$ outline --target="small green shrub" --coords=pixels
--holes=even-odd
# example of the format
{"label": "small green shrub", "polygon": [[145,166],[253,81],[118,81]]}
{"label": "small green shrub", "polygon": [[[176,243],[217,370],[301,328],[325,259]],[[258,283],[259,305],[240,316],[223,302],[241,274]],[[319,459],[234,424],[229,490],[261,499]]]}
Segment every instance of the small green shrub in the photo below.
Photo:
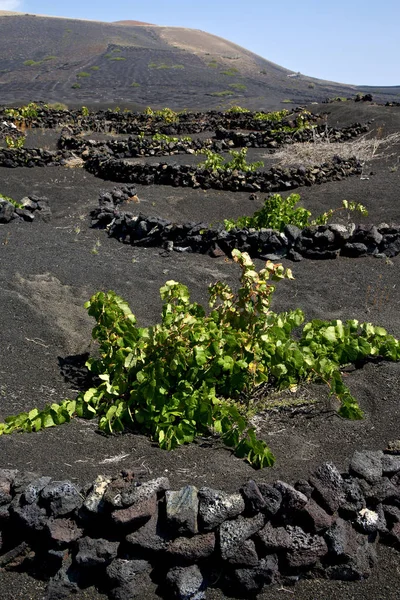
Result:
{"label": "small green shrub", "polygon": [[260,161],[252,163],[247,163],[246,158],[247,152],[247,148],[243,148],[238,151],[232,150],[228,151],[232,158],[230,161],[226,162],[223,156],[210,150],[206,149],[199,150],[196,154],[202,154],[206,155],[206,160],[197,166],[210,170],[239,170],[245,172],[249,172],[254,171],[264,166],[264,162]]}
{"label": "small green shrub", "polygon": [[233,84],[229,84],[229,87],[238,91],[245,91],[247,88],[247,86],[243,84],[237,83],[231,83]]}
{"label": "small green shrub", "polygon": [[179,142],[179,138],[175,137],[169,136],[165,134],[156,133],[152,138],[153,141],[158,142],[171,143],[175,143]]}
{"label": "small green shrub", "polygon": [[269,113],[259,112],[255,113],[254,117],[256,120],[278,122],[282,120],[285,117],[291,113],[288,110],[284,109],[280,111],[267,112]]}
{"label": "small green shrub", "polygon": [[300,199],[300,194],[290,194],[287,198],[283,198],[280,194],[273,194],[265,199],[263,207],[253,215],[249,217],[240,217],[235,220],[224,220],[225,229],[229,231],[234,228],[252,228],[256,229],[267,228],[273,229],[279,231],[283,231],[286,225],[294,225],[302,229],[310,225],[321,225],[326,224],[331,217],[339,211],[345,210],[349,212],[358,212],[364,216],[368,215],[366,208],[361,204],[344,200],[341,207],[332,209],[311,220],[311,212],[302,207],[296,207]]}
{"label": "small green shrub", "polygon": [[217,61],[213,60],[207,63],[207,65],[208,67],[213,68],[218,68],[218,64]]}
{"label": "small green shrub", "polygon": [[131,83],[131,87],[140,87],[142,86],[138,83],[136,82],[132,82],[134,83]]}
{"label": "small green shrub", "polygon": [[86,78],[90,77],[90,73],[82,71],[82,72],[77,73],[76,76],[76,77],[81,78]]}
{"label": "small green shrub", "polygon": [[157,117],[162,119],[166,124],[170,124],[179,122],[179,117],[178,113],[167,107],[163,109],[159,110],[154,110],[149,106],[144,110],[144,114],[152,118]]}
{"label": "small green shrub", "polygon": [[57,58],[57,56],[51,55],[47,56],[43,59],[43,61],[47,61],[56,60]]}
{"label": "small green shrub", "polygon": [[235,95],[233,91],[231,90],[223,90],[225,91],[215,92],[211,93],[211,96],[220,97],[230,96]]}
{"label": "small green shrub", "polygon": [[283,98],[282,103],[292,103],[294,102],[290,99],[284,99]]}
{"label": "small green shrub", "polygon": [[26,119],[32,119],[38,117],[39,104],[32,102],[29,104],[16,109],[5,109],[4,113],[6,116],[14,118],[17,121],[22,121]]}
{"label": "small green shrub", "polygon": [[14,138],[11,136],[5,136],[5,140],[7,148],[13,149],[14,148],[21,148],[25,145],[26,137],[22,137]]}
{"label": "small green shrub", "polygon": [[22,63],[26,66],[38,66],[43,63],[41,62],[43,61],[36,61],[29,59],[31,60],[27,60]]}
{"label": "small green shrub", "polygon": [[73,89],[79,89],[81,88],[81,84],[77,83],[75,83],[70,87]]}
{"label": "small green shrub", "polygon": [[231,68],[223,71],[221,71],[221,74],[228,76],[234,76],[238,74],[239,70],[235,68]]}
{"label": "small green shrub", "polygon": [[[234,105],[226,112],[229,113],[248,113],[251,111],[247,109],[236,105]],[[233,83],[232,85],[234,85]]]}
{"label": "small green shrub", "polygon": [[84,106],[82,106],[81,111],[82,116],[87,117],[89,116],[89,111],[88,107]]}
{"label": "small green shrub", "polygon": [[113,57],[112,57],[108,60],[115,61],[125,61],[126,59],[125,57],[117,56]]}
{"label": "small green shrub", "polygon": [[98,66],[92,66],[91,65],[90,70],[95,71],[97,71],[101,68]]}
{"label": "small green shrub", "polygon": [[313,83],[309,83],[308,86],[309,89],[313,89],[315,88],[315,84]]}

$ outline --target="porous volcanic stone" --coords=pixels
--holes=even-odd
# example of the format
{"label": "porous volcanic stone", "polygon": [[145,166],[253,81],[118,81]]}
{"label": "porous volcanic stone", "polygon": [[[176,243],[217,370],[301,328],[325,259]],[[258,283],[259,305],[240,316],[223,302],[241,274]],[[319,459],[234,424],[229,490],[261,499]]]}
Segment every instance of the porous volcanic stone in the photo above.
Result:
{"label": "porous volcanic stone", "polygon": [[363,478],[368,482],[372,484],[378,482],[382,475],[383,470],[382,465],[382,460],[384,455],[382,451],[372,451],[365,450],[361,451],[355,451],[350,463],[350,471],[359,477]]}
{"label": "porous volcanic stone", "polygon": [[180,600],[202,600],[206,598],[205,591],[205,582],[198,565],[192,565],[188,567],[173,567],[167,574],[166,579],[174,597]]}
{"label": "porous volcanic stone", "polygon": [[83,502],[83,498],[78,489],[75,485],[68,481],[54,481],[42,489],[40,493],[40,498],[50,510],[53,516],[63,516],[73,511],[81,506]]}
{"label": "porous volcanic stone", "polygon": [[226,521],[221,524],[219,532],[220,544],[221,558],[226,559],[234,554],[236,549],[243,542],[257,532],[264,526],[265,518],[263,514],[260,513],[255,516],[250,518],[239,516],[235,519]]}
{"label": "porous volcanic stone", "polygon": [[212,530],[227,519],[235,517],[244,511],[245,507],[245,503],[243,497],[239,494],[229,494],[225,492],[203,487],[198,491],[199,505],[199,513],[200,525],[203,530]]}
{"label": "porous volcanic stone", "polygon": [[75,558],[76,563],[82,567],[89,568],[104,566],[108,565],[117,555],[119,545],[119,541],[113,542],[99,538],[100,539],[95,539],[88,537],[84,537],[78,540],[78,552]]}

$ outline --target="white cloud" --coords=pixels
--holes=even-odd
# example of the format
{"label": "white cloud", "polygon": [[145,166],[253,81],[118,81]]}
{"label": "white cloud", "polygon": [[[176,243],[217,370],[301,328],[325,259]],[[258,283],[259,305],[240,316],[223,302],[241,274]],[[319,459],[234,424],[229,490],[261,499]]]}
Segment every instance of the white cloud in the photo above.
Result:
{"label": "white cloud", "polygon": [[22,10],[23,6],[23,2],[20,0],[0,0],[0,10],[5,11],[15,11]]}

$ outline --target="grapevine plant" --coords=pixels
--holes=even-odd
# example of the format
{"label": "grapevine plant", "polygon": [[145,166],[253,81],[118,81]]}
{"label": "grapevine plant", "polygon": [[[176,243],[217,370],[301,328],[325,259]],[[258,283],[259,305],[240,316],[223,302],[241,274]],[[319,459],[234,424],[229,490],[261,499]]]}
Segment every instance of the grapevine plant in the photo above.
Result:
{"label": "grapevine plant", "polygon": [[266,198],[261,209],[257,211],[251,216],[242,216],[235,220],[231,219],[224,220],[224,226],[227,231],[233,229],[252,228],[256,229],[269,228],[280,231],[283,231],[286,225],[294,225],[302,229],[311,225],[325,225],[333,215],[340,211],[357,212],[364,216],[368,216],[365,206],[359,203],[346,200],[342,200],[342,206],[327,211],[314,219],[311,219],[312,213],[305,208],[296,206],[300,200],[300,195],[294,193],[285,198],[278,194],[272,194]]}
{"label": "grapevine plant", "polygon": [[340,371],[341,366],[375,356],[391,360],[400,360],[400,343],[382,328],[352,320],[346,322],[314,320],[304,325],[299,339],[292,331],[304,323],[304,315],[300,309],[277,314],[270,309],[276,281],[294,278],[290,270],[269,261],[258,273],[248,254],[233,250],[233,259],[241,268],[240,288],[236,293],[222,281],[209,286],[210,312],[190,300],[188,287],[174,281],[167,281],[160,291],[163,304],[161,323],[148,327],[138,327],[128,304],[114,292],[98,292],[84,305],[97,322],[92,335],[99,345],[99,355],[88,359],[87,366],[100,383],[79,394],[77,398],[7,418],[0,426],[0,435],[17,431],[36,431],[70,421],[73,416],[88,418],[99,417],[99,428],[107,433],[120,432],[127,428],[142,432],[158,442],[161,448],[168,449],[193,441],[196,436],[212,432],[220,435],[223,441],[255,467],[270,466],[274,461],[273,454],[264,441],[257,438],[254,430],[249,424],[250,402],[246,404],[241,398],[249,398],[259,385],[268,382],[279,390],[303,381],[318,380],[326,382],[340,401],[340,415],[352,419],[362,419],[362,411],[344,383]]}

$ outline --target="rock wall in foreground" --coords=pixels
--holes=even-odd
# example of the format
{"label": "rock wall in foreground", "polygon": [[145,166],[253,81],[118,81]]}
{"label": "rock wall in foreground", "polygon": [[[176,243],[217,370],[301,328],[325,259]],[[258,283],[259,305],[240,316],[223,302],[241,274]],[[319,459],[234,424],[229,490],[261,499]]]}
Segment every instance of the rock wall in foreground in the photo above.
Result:
{"label": "rock wall in foreground", "polygon": [[87,585],[95,584],[115,600],[142,597],[158,582],[160,597],[184,600],[206,598],[207,586],[216,585],[242,598],[255,595],[266,585],[277,583],[290,584],[311,573],[321,577],[353,581],[367,578],[376,562],[376,542],[384,542],[400,550],[400,442],[394,442],[384,451],[356,451],[347,472],[341,474],[332,463],[324,463],[306,480],[297,481],[293,486],[283,481],[270,484],[260,478],[248,481],[235,493],[190,485],[172,491],[166,477],[146,481],[128,469],[113,479],[99,475],[95,481],[82,488],[69,481],[52,481],[50,477],[4,469],[0,469],[0,569],[36,567],[48,581],[47,599],[58,599]]}

